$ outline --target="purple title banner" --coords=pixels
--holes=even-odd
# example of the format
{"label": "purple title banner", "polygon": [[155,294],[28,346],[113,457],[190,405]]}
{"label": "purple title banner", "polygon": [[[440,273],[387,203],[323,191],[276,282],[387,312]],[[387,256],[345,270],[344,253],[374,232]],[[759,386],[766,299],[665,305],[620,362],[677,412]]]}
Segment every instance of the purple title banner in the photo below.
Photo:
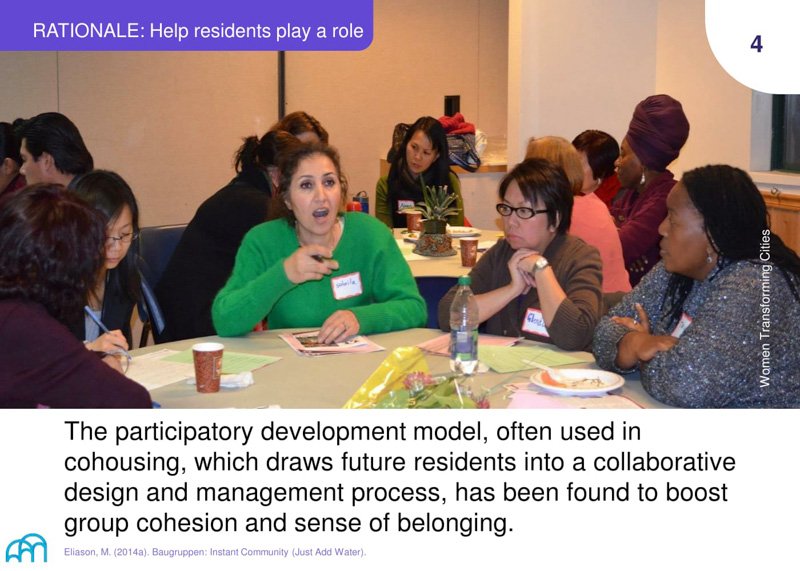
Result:
{"label": "purple title banner", "polygon": [[373,0],[232,0],[205,4],[202,8],[198,4],[160,0],[138,0],[134,2],[112,3],[107,0],[38,0],[34,2],[8,2],[0,19],[0,51],[199,51],[210,50],[275,51],[279,50],[352,51],[367,49],[373,38]]}

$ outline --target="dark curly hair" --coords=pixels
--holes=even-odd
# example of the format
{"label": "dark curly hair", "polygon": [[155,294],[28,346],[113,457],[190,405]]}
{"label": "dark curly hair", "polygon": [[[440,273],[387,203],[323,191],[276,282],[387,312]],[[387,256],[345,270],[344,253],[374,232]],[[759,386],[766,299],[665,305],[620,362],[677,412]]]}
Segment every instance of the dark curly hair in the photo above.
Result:
{"label": "dark curly hair", "polygon": [[50,315],[65,325],[81,319],[86,300],[104,260],[105,224],[100,213],[60,185],[44,183],[30,186],[10,198],[0,213],[0,299],[21,299],[36,302],[44,306]]}
{"label": "dark curly hair", "polygon": [[[724,267],[734,262],[744,260],[758,265],[762,238],[767,232],[770,236],[770,261],[784,277],[795,299],[800,300],[800,257],[777,235],[770,232],[769,216],[764,199],[748,174],[743,170],[727,165],[708,165],[685,172],[681,181],[686,188],[691,202],[703,218],[705,232],[712,247],[718,255],[718,267]],[[670,325],[677,322],[682,312],[682,307],[693,285],[693,279],[674,273],[670,279],[664,300]]]}
{"label": "dark curly hair", "polygon": [[293,147],[281,155],[279,163],[280,180],[277,193],[274,198],[271,210],[273,218],[285,218],[292,227],[296,222],[295,214],[285,205],[285,199],[291,188],[291,182],[299,165],[304,159],[317,155],[322,155],[330,159],[334,166],[341,186],[341,199],[340,210],[344,205],[348,189],[348,182],[341,168],[339,155],[335,148],[323,143],[311,143]]}

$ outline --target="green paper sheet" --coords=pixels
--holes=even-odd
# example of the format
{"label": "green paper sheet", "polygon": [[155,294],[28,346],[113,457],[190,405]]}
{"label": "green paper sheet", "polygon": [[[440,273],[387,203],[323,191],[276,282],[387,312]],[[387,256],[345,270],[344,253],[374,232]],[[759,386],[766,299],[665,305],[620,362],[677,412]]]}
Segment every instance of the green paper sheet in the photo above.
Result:
{"label": "green paper sheet", "polygon": [[[280,358],[271,356],[224,351],[223,358],[222,374],[238,374],[247,371],[251,371],[278,361]],[[193,364],[193,358],[192,349],[188,349],[164,358],[163,360],[172,362]]]}
{"label": "green paper sheet", "polygon": [[543,347],[513,346],[509,347],[495,346],[479,346],[479,360],[487,365],[497,372],[502,373],[508,373],[537,368],[526,361],[534,361],[550,367],[555,367],[588,362],[584,359]]}

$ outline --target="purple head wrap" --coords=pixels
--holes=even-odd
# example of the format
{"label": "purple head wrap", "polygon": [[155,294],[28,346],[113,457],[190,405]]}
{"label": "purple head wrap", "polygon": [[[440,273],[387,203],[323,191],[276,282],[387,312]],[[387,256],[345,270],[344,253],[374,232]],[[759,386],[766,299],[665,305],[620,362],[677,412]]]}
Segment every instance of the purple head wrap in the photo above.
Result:
{"label": "purple head wrap", "polygon": [[633,151],[645,167],[657,171],[664,171],[668,165],[677,158],[681,149],[688,137],[690,126],[680,102],[669,96],[664,94],[651,96],[640,102],[636,107],[625,138]]}

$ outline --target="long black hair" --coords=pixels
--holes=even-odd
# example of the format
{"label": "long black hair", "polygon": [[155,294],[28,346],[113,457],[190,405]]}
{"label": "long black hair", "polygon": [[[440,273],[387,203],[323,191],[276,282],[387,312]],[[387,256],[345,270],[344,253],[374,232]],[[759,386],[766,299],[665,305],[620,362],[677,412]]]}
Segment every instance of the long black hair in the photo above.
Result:
{"label": "long black hair", "polygon": [[389,204],[393,204],[394,196],[399,185],[421,191],[420,183],[411,176],[408,168],[406,156],[408,144],[416,132],[420,131],[428,137],[434,151],[438,152],[438,157],[425,172],[421,175],[426,186],[449,186],[449,179],[450,171],[447,138],[444,129],[439,121],[432,117],[426,116],[418,119],[407,131],[402,143],[391,164],[388,176],[388,192]]}
{"label": "long black hair", "polygon": [[131,212],[134,237],[126,255],[120,262],[117,267],[108,271],[107,278],[109,282],[119,286],[120,290],[125,292],[131,301],[138,302],[141,297],[141,281],[137,262],[138,258],[138,242],[135,238],[139,232],[139,211],[137,201],[130,187],[122,177],[114,172],[102,170],[95,170],[79,177],[73,184],[75,193],[101,213],[106,225],[115,220],[121,213],[126,205]]}
{"label": "long black hair", "polygon": [[[704,229],[712,248],[718,255],[718,267],[722,268],[735,262],[745,260],[757,264],[766,263],[760,259],[765,236],[769,244],[769,263],[782,274],[796,300],[800,301],[798,286],[800,279],[800,257],[777,235],[770,231],[769,215],[763,198],[748,174],[740,169],[726,165],[709,165],[685,172],[682,181],[694,206],[703,217]],[[677,322],[682,310],[683,304],[693,285],[692,278],[673,273],[663,300],[668,309],[669,323]]]}

